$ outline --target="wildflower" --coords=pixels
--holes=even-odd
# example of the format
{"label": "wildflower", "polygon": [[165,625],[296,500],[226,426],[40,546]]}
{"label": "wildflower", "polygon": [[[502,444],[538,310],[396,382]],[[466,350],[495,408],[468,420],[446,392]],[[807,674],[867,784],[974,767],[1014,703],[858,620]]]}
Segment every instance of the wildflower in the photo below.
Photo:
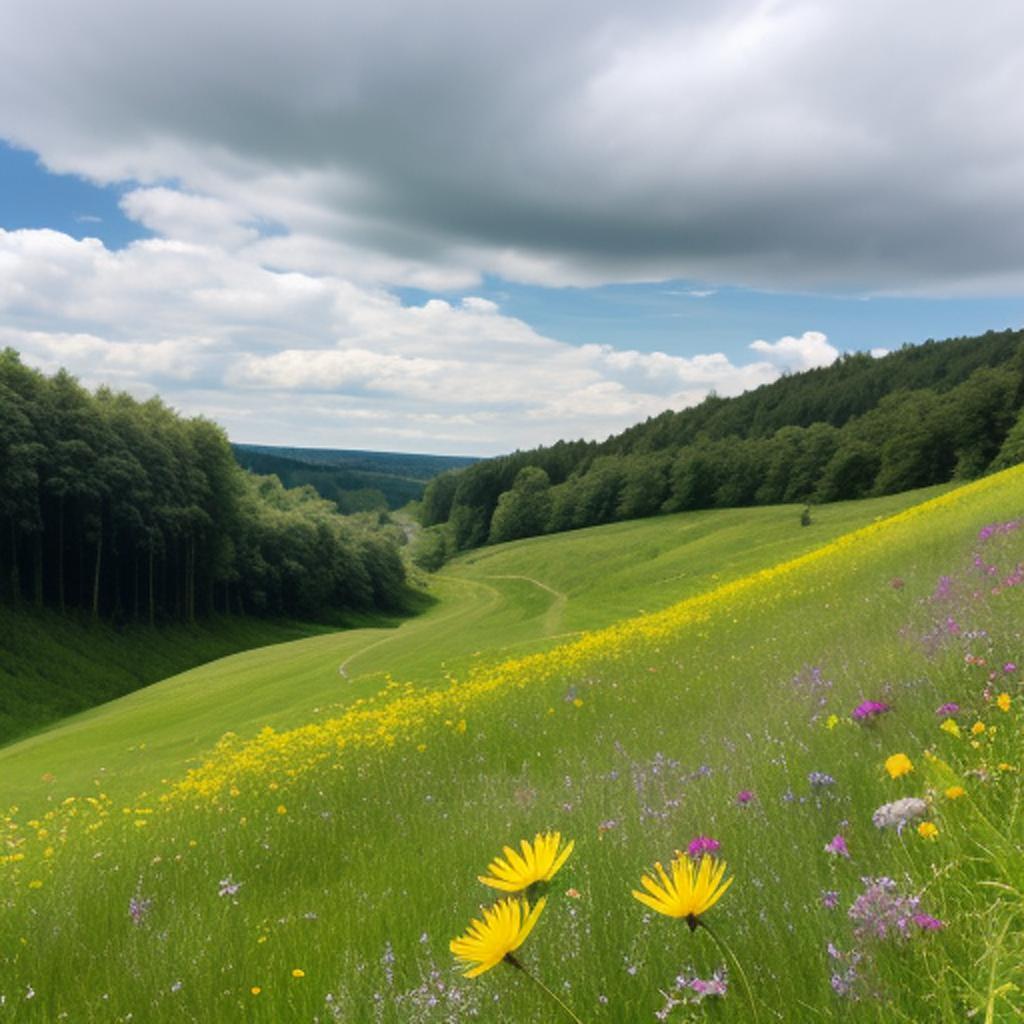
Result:
{"label": "wildflower", "polygon": [[848,859],[850,855],[846,841],[842,834],[837,834],[824,847],[825,851],[837,856],[841,856]]}
{"label": "wildflower", "polygon": [[950,800],[955,800],[963,797],[966,793],[965,789],[961,786],[955,785],[947,788],[945,791],[946,798]]}
{"label": "wildflower", "polygon": [[961,731],[957,722],[952,718],[946,718],[940,725],[940,729],[952,736],[959,739],[961,735]]}
{"label": "wildflower", "polygon": [[959,713],[960,709],[960,705],[955,702],[946,702],[936,709],[936,715],[940,717],[946,717],[953,716]]}
{"label": "wildflower", "polygon": [[996,703],[997,707],[1003,712],[1009,712],[1011,705],[1011,698],[1008,692],[1002,692],[997,696]]}
{"label": "wildflower", "polygon": [[280,815],[287,815],[287,807],[283,804],[279,804],[276,809],[276,812]]}
{"label": "wildflower", "polygon": [[927,813],[928,805],[923,799],[908,797],[881,806],[872,814],[872,822],[879,828],[893,827],[899,832],[911,821],[916,818],[922,817]]}
{"label": "wildflower", "polygon": [[976,721],[971,728],[971,733],[976,736],[981,734],[985,732],[985,727],[984,723],[980,721]]}
{"label": "wildflower", "polygon": [[550,881],[565,862],[574,848],[574,841],[569,841],[561,850],[561,836],[558,832],[536,833],[532,844],[525,839],[520,841],[521,855],[508,846],[503,847],[504,858],[495,858],[486,869],[492,874],[478,877],[482,883],[505,892],[516,893],[526,890],[537,883]]}
{"label": "wildflower", "polygon": [[866,877],[862,879],[865,888],[850,907],[848,915],[854,923],[854,933],[857,939],[869,937],[884,939],[892,936],[907,937],[913,920],[913,915],[917,913],[919,901],[917,897],[900,895],[893,879],[884,876],[875,878]]}
{"label": "wildflower", "polygon": [[250,991],[253,996],[258,996],[262,990],[260,986],[252,986]]}
{"label": "wildflower", "polygon": [[817,771],[810,771],[807,776],[809,785],[817,789],[827,788],[834,785],[836,780],[830,774]]}
{"label": "wildflower", "polygon": [[930,915],[918,913],[912,916],[913,923],[925,931],[938,931],[945,927],[944,922]]}
{"label": "wildflower", "polygon": [[935,839],[939,833],[937,826],[931,822],[922,822],[918,827],[918,832],[921,837],[927,839]]}
{"label": "wildflower", "polygon": [[218,894],[220,897],[229,896],[234,896],[239,890],[244,883],[240,882],[234,882],[230,876],[225,879],[220,880]]}
{"label": "wildflower", "polygon": [[655,863],[656,878],[651,874],[643,874],[640,881],[646,891],[631,890],[634,898],[657,912],[667,916],[686,919],[690,929],[696,929],[701,915],[715,905],[733,882],[732,876],[723,883],[726,864],[704,854],[698,863],[679,855],[670,864],[671,878],[660,863]]}
{"label": "wildflower", "polygon": [[826,890],[821,893],[821,904],[824,909],[833,910],[837,908],[839,901],[839,892],[835,890]]}
{"label": "wildflower", "polygon": [[852,712],[852,717],[854,720],[864,722],[873,720],[890,711],[892,706],[884,702],[873,700],[865,700],[858,705]]}
{"label": "wildflower", "polygon": [[291,972],[292,978],[300,979],[305,977],[305,973],[303,969],[299,968],[294,968]]}
{"label": "wildflower", "polygon": [[896,753],[885,760],[885,769],[892,779],[896,779],[913,771],[913,764],[905,753]]}
{"label": "wildflower", "polygon": [[708,854],[714,854],[720,849],[721,843],[717,840],[709,836],[699,835],[690,842],[687,847],[687,854],[693,858],[698,859]]}
{"label": "wildflower", "polygon": [[505,898],[483,912],[483,920],[474,919],[464,935],[450,941],[450,950],[458,960],[470,968],[464,972],[467,978],[475,977],[492,968],[520,947],[533,929],[546,903],[546,898],[541,898],[531,910],[528,900]]}
{"label": "wildflower", "polygon": [[745,805],[751,802],[754,798],[754,794],[751,790],[743,789],[736,794],[736,803],[740,805]]}
{"label": "wildflower", "polygon": [[834,729],[839,722],[839,718],[837,714],[832,713],[828,715],[826,722],[826,727],[830,730]]}
{"label": "wildflower", "polygon": [[135,895],[129,899],[129,914],[133,922],[136,926],[141,925],[143,919],[148,912],[152,905],[152,899],[143,899],[140,895]]}

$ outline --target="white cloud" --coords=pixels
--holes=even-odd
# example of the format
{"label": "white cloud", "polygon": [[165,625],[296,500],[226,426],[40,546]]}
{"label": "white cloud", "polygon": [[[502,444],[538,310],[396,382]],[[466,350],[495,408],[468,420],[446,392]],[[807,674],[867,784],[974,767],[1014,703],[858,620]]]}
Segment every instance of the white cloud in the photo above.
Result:
{"label": "white cloud", "polygon": [[840,354],[838,350],[829,344],[825,335],[816,331],[807,331],[799,337],[786,336],[773,343],[762,340],[755,340],[749,347],[762,355],[772,364],[785,371],[796,372],[830,365]]}
{"label": "white cloud", "polygon": [[405,307],[388,292],[337,277],[267,269],[242,238],[234,247],[155,238],[112,252],[95,239],[77,240],[55,231],[0,232],[0,344],[19,348],[28,362],[51,372],[64,365],[91,386],[106,382],[141,396],[158,392],[175,407],[221,421],[236,440],[373,448],[394,446],[488,454],[574,436],[600,438],[665,409],[694,403],[711,389],[729,395],[778,377],[782,367],[832,351],[821,334],[754,345],[769,358],[736,366],[721,352],[687,357],[600,345],[571,345],[542,335],[486,298],[469,296],[456,305],[440,298]]}
{"label": "white cloud", "polygon": [[[759,287],[896,294],[1004,293],[1024,290],[1024,195],[1018,186],[1024,159],[1024,64],[1018,59],[1024,7],[1009,0],[987,2],[982,13],[952,0],[828,4],[817,0],[725,0],[711,5],[649,0],[626,7],[610,0],[498,3],[396,1],[385,6],[314,0],[249,5],[182,0],[127,13],[121,0],[10,0],[0,24],[0,136],[37,152],[50,168],[144,186],[126,197],[125,210],[167,237],[191,243],[259,246],[263,261],[278,268],[384,284],[467,288],[485,274],[550,285],[677,279]],[[255,239],[252,232],[268,225],[275,237]]]}

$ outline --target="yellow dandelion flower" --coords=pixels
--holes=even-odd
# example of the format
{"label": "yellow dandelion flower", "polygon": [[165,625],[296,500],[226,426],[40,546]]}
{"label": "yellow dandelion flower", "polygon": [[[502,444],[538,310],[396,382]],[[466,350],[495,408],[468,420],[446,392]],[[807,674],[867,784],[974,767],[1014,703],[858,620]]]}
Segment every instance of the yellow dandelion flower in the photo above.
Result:
{"label": "yellow dandelion flower", "polygon": [[996,699],[996,704],[999,709],[1004,712],[1009,712],[1011,705],[1011,698],[1008,692],[1001,692]]}
{"label": "yellow dandelion flower", "polygon": [[727,865],[705,853],[698,864],[686,855],[677,856],[670,864],[671,878],[659,862],[655,864],[657,879],[651,874],[644,874],[640,881],[647,892],[632,891],[633,897],[659,913],[672,917],[685,918],[691,929],[697,927],[699,917],[717,903],[733,881],[733,877],[721,882]]}
{"label": "yellow dandelion flower", "polygon": [[935,839],[939,833],[937,826],[931,822],[922,822],[918,827],[917,831],[922,838],[927,839]]}
{"label": "yellow dandelion flower", "polygon": [[985,724],[981,721],[976,721],[971,728],[971,733],[976,736],[981,734],[985,732]]}
{"label": "yellow dandelion flower", "polygon": [[583,698],[575,697],[572,702],[574,707],[581,708],[584,704]]}
{"label": "yellow dandelion flower", "polygon": [[262,990],[260,986],[252,986],[250,991],[253,996],[258,996]]}
{"label": "yellow dandelion flower", "polygon": [[299,968],[296,968],[291,971],[292,978],[300,979],[305,977],[305,973],[303,969]]}
{"label": "yellow dandelion flower", "polygon": [[947,799],[954,800],[958,799],[966,795],[966,790],[961,786],[955,785],[947,788],[945,791],[945,795]]}
{"label": "yellow dandelion flower", "polygon": [[960,738],[961,732],[959,725],[953,718],[947,718],[941,723],[940,727],[943,731],[956,738]]}
{"label": "yellow dandelion flower", "polygon": [[500,857],[493,859],[487,869],[490,875],[478,877],[480,882],[497,889],[512,893],[521,892],[538,883],[550,881],[565,862],[574,848],[574,839],[560,849],[561,837],[559,832],[548,832],[543,834],[537,833],[531,845],[526,839],[520,841],[521,855],[509,846],[503,848],[504,858]]}
{"label": "yellow dandelion flower", "polygon": [[913,771],[913,765],[908,756],[903,753],[897,753],[887,758],[885,762],[885,769],[891,778],[896,779]]}
{"label": "yellow dandelion flower", "polygon": [[277,813],[280,815],[287,815],[287,807],[283,804],[279,804],[276,809]]}
{"label": "yellow dandelion flower", "polygon": [[533,929],[546,903],[546,898],[541,898],[531,910],[528,900],[505,898],[483,912],[483,920],[474,919],[465,934],[450,941],[450,949],[456,959],[469,968],[464,973],[467,978],[475,977],[494,967],[520,947]]}

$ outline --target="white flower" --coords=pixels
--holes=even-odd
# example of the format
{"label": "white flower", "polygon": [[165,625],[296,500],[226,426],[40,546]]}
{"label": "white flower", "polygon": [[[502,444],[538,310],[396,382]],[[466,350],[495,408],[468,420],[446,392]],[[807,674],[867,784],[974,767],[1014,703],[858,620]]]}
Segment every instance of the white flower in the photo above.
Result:
{"label": "white flower", "polygon": [[880,806],[872,816],[872,821],[879,828],[895,828],[899,832],[914,819],[922,817],[927,813],[928,805],[923,799],[908,797]]}

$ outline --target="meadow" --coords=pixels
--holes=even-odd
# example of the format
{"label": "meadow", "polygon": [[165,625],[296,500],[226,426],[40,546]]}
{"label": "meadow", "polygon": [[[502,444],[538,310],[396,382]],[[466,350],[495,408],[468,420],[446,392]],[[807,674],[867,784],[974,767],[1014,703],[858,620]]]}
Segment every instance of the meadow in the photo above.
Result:
{"label": "meadow", "polygon": [[[1024,869],[1021,787],[1024,543],[1024,470],[1015,469],[958,489],[827,507],[804,529],[794,507],[695,513],[527,541],[475,552],[435,577],[435,606],[394,630],[354,630],[241,654],[162,682],[1,751],[0,1021],[146,1021],[544,1022],[571,1018],[521,972],[505,962],[470,980],[457,969],[448,944],[501,895],[477,881],[504,846],[552,829],[576,845],[547,888],[544,910],[516,957],[583,1021],[1013,1021],[1023,1017]],[[645,871],[711,849],[734,881],[695,931],[633,898]]]}

